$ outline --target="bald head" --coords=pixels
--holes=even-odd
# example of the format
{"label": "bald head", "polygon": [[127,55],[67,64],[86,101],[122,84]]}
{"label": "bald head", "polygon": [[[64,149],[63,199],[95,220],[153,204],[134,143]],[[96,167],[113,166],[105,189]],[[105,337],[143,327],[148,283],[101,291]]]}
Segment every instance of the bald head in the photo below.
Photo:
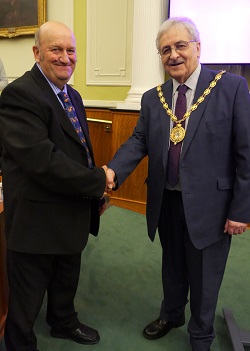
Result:
{"label": "bald head", "polygon": [[61,89],[67,83],[74,71],[76,63],[76,44],[74,34],[71,29],[62,22],[48,21],[43,24],[36,33],[35,38],[35,45],[33,46],[33,50],[36,62],[40,65],[43,72],[50,81]]}
{"label": "bald head", "polygon": [[47,38],[51,35],[49,34],[54,34],[62,32],[68,32],[69,35],[73,37],[74,37],[74,33],[72,31],[68,26],[61,22],[55,21],[48,21],[41,25],[40,27],[35,34],[35,45],[38,46],[40,45],[42,40],[46,40],[46,36]]}

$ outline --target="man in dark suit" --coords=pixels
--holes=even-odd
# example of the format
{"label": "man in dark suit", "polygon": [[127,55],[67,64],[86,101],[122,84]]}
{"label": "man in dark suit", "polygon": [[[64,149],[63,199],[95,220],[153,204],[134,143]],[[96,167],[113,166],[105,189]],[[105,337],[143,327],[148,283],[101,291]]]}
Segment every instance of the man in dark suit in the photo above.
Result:
{"label": "man in dark suit", "polygon": [[[83,344],[96,344],[100,338],[97,331],[83,324],[78,320],[74,305],[74,299],[78,284],[82,251],[87,243],[89,233],[97,235],[99,227],[100,214],[103,210],[101,203],[106,184],[105,167],[101,168],[95,167],[83,103],[79,93],[67,84],[75,68],[76,62],[76,45],[74,35],[67,26],[59,22],[45,22],[36,34],[33,50],[36,63],[31,70],[7,86],[1,96],[0,119],[0,127],[3,144],[3,176],[5,227],[7,239],[8,276],[10,289],[9,306],[5,330],[5,343],[8,351],[37,351],[37,341],[33,330],[33,326],[39,312],[44,296],[47,290],[47,322],[51,327],[51,336],[58,338],[68,338]],[[73,103],[69,110],[75,114],[70,120],[58,95],[62,91],[64,96]],[[79,122],[77,132],[71,121],[75,122]],[[80,140],[78,133],[83,133]]]}
{"label": "man in dark suit", "polygon": [[[213,325],[218,295],[226,264],[232,235],[240,234],[244,232],[250,219],[250,100],[247,83],[244,78],[229,73],[212,71],[199,64],[200,50],[200,39],[196,26],[189,18],[173,18],[164,22],[159,30],[156,43],[163,66],[171,78],[162,85],[148,91],[142,96],[140,117],[133,133],[127,142],[123,144],[109,164],[107,174],[107,185],[110,189],[120,186],[143,158],[148,155],[147,202],[147,221],[149,238],[153,241],[158,228],[163,253],[162,260],[162,278],[164,295],[159,317],[144,329],[143,334],[147,339],[155,339],[165,336],[171,329],[185,325],[185,309],[189,292],[191,314],[188,330],[193,351],[209,351],[214,337]],[[178,114],[185,101],[184,111]],[[182,102],[177,101],[179,94]],[[183,88],[187,92],[180,93]]]}

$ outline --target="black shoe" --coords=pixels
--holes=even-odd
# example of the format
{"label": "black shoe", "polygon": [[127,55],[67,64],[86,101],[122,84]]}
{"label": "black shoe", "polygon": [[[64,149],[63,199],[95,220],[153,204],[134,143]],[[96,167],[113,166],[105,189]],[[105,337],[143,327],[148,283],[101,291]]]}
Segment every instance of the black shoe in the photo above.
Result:
{"label": "black shoe", "polygon": [[156,339],[160,338],[166,335],[171,329],[180,327],[184,325],[185,323],[185,317],[183,316],[179,321],[173,322],[162,320],[159,318],[156,320],[152,322],[143,330],[143,334],[145,338],[153,340]]}
{"label": "black shoe", "polygon": [[77,329],[69,330],[70,329],[56,328],[52,328],[50,334],[51,336],[55,338],[66,339],[70,339],[78,343],[83,344],[89,345],[98,343],[100,339],[100,337],[98,331],[87,326],[83,324],[81,324]]}

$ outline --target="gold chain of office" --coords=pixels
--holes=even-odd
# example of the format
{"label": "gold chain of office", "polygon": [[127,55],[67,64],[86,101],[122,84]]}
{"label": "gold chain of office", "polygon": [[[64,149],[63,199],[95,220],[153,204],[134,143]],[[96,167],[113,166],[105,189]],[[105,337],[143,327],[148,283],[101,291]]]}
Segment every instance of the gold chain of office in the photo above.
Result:
{"label": "gold chain of office", "polygon": [[192,112],[197,109],[197,108],[204,100],[206,96],[210,94],[211,90],[216,86],[218,80],[220,80],[222,76],[222,75],[227,71],[223,70],[216,75],[214,80],[212,81],[207,89],[205,89],[204,93],[198,99],[196,103],[195,103],[191,106],[190,110],[185,113],[182,119],[178,120],[171,109],[169,107],[163,95],[162,89],[161,88],[161,84],[157,86],[158,95],[163,106],[172,121],[176,123],[176,125],[171,131],[170,135],[170,139],[175,145],[183,140],[185,136],[185,129],[182,127],[181,122],[185,121],[188,117],[189,118]]}

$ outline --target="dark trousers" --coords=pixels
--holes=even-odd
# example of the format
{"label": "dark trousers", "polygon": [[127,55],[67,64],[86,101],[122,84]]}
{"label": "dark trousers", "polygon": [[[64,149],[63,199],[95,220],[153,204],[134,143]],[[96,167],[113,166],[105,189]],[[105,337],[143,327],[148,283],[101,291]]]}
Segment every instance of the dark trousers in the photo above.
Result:
{"label": "dark trousers", "polygon": [[5,328],[5,342],[7,351],[33,351],[37,350],[37,341],[33,329],[34,324],[40,310],[45,295],[47,290],[47,310],[46,321],[52,327],[77,328],[79,324],[74,306],[74,301],[79,279],[81,260],[81,254],[73,255],[52,255],[30,254],[7,251],[7,266],[10,292],[9,299],[9,305]]}
{"label": "dark trousers", "polygon": [[224,273],[231,242],[231,237],[225,233],[225,238],[203,249],[199,249],[195,248],[190,239],[186,224],[181,192],[175,191],[165,191],[159,223],[159,234],[162,247],[162,278],[164,297],[161,308],[160,318],[171,321],[178,321],[184,313],[189,292],[191,316],[188,326],[188,330],[193,351],[210,351],[210,346],[215,336],[213,327],[218,295]]}

